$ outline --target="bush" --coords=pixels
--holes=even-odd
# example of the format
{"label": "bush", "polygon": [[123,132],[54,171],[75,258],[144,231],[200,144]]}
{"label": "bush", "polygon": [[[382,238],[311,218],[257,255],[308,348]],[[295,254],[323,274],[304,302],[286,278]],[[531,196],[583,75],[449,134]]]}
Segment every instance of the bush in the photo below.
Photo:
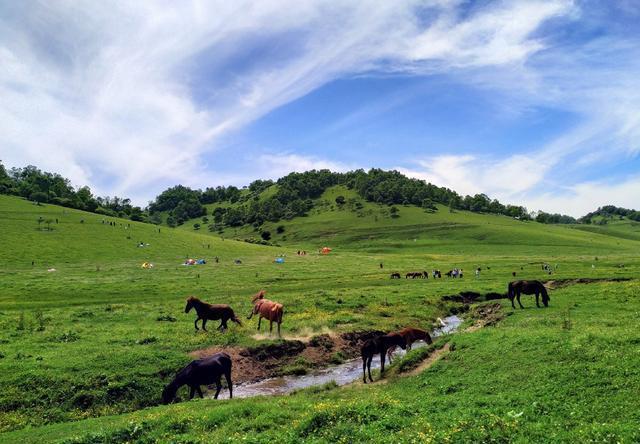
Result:
{"label": "bush", "polygon": [[267,241],[271,239],[271,233],[268,231],[262,231],[261,234],[260,234],[263,240]]}
{"label": "bush", "polygon": [[277,234],[281,234],[285,232],[285,227],[283,225],[279,225],[276,229]]}

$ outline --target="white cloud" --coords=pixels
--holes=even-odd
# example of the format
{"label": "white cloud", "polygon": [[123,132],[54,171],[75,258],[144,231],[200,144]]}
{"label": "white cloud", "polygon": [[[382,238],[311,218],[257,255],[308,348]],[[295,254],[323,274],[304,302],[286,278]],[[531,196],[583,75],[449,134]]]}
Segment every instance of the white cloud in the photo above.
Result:
{"label": "white cloud", "polygon": [[[457,1],[351,2],[319,1],[193,2],[146,3],[142,2],[12,2],[0,7],[0,155],[5,164],[19,166],[29,163],[69,176],[77,185],[88,183],[100,194],[125,194],[140,204],[157,193],[159,187],[177,183],[202,183],[206,175],[201,154],[218,149],[219,138],[338,77],[374,70],[414,72],[446,71],[455,68],[520,64],[545,45],[530,35],[549,19],[572,13],[571,1],[502,2],[461,17]],[[288,156],[275,163],[281,168],[305,165],[305,160]],[[275,53],[251,53],[265,43]],[[624,133],[633,135],[638,122],[631,121]],[[323,163],[311,160],[309,166]]]}

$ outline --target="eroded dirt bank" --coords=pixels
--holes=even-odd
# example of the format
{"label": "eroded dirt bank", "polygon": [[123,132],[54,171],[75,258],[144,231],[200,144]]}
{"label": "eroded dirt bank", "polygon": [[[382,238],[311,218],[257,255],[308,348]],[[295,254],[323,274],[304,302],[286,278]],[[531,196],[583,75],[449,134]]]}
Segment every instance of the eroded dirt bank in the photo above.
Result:
{"label": "eroded dirt bank", "polygon": [[302,374],[311,369],[339,363],[358,356],[361,342],[386,332],[375,330],[350,332],[341,334],[323,334],[312,337],[309,341],[293,340],[285,340],[246,348],[238,347],[212,347],[195,351],[189,354],[197,358],[205,357],[223,351],[229,354],[233,361],[233,381],[239,383],[253,382],[267,378],[289,374]]}

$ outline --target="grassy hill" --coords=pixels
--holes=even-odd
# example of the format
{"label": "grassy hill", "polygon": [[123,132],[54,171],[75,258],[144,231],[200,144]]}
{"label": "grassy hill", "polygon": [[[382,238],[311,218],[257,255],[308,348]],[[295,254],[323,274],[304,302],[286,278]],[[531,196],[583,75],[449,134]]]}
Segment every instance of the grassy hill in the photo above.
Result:
{"label": "grassy hill", "polygon": [[[637,278],[640,262],[637,253],[640,242],[630,235],[625,238],[605,229],[594,231],[518,221],[507,217],[440,210],[432,214],[415,207],[399,206],[399,217],[392,218],[387,207],[361,202],[359,209],[346,189],[329,189],[309,216],[268,225],[278,246],[260,246],[229,239],[257,236],[250,227],[224,231],[223,237],[185,225],[177,229],[130,222],[50,205],[38,206],[19,198],[0,196],[0,283],[0,431],[24,430],[0,436],[0,442],[66,439],[70,442],[116,442],[177,437],[181,441],[252,437],[264,441],[283,436],[282,441],[336,441],[338,435],[360,440],[376,437],[393,441],[405,429],[407,441],[433,435],[434,439],[473,440],[505,439],[536,440],[550,435],[565,441],[614,437],[637,438],[635,397],[627,395],[637,388],[637,334],[632,313],[637,310],[637,281],[572,286],[552,292],[551,309],[517,311],[498,326],[459,335],[450,340],[456,349],[425,374],[388,384],[304,393],[283,398],[190,403],[126,413],[158,404],[161,389],[176,369],[190,361],[189,352],[213,346],[250,346],[265,342],[255,335],[254,320],[223,334],[193,332],[193,313],[184,314],[184,297],[193,294],[211,302],[228,303],[242,316],[250,311],[250,296],[263,287],[275,299],[285,304],[284,337],[374,329],[389,330],[408,325],[430,327],[434,319],[460,307],[441,301],[442,296],[466,291],[503,292],[513,272],[528,279]],[[389,272],[463,267],[467,276],[460,280],[389,280]],[[186,257],[207,259],[207,265],[188,267],[181,265]],[[543,261],[558,267],[551,278],[540,268]],[[326,244],[335,250],[328,256],[316,254],[317,248]],[[343,209],[334,204],[338,194],[348,198]],[[287,254],[284,265],[272,262],[278,254]],[[145,260],[156,264],[152,270],[139,267]],[[479,279],[471,275],[476,266],[484,269]],[[297,249],[308,249],[309,256],[296,256]],[[284,225],[284,233],[276,235],[276,226]]]}

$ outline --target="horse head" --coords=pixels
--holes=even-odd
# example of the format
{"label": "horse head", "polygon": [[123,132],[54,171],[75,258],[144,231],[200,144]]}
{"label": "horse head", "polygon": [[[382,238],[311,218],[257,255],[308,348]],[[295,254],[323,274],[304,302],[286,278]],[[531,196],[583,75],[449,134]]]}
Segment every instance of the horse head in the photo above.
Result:
{"label": "horse head", "polygon": [[174,401],[177,391],[178,388],[174,381],[173,381],[167,385],[163,390],[162,395],[162,404],[166,405],[169,404]]}
{"label": "horse head", "polygon": [[543,283],[542,285],[541,283],[541,292],[543,305],[546,307],[548,307],[548,306],[550,299],[546,288]]}
{"label": "horse head", "polygon": [[254,297],[253,303],[254,301],[254,305],[251,310],[248,316],[247,315],[247,319],[251,319],[253,315],[258,314],[261,306],[262,304],[262,299],[255,299]]}
{"label": "horse head", "polygon": [[253,296],[252,301],[252,303],[255,303],[257,300],[262,299],[263,299],[266,293],[266,290],[262,289],[257,294]]}
{"label": "horse head", "polygon": [[191,296],[187,298],[186,303],[187,301],[185,308],[185,313],[189,313],[189,312],[195,305],[196,300],[197,302],[197,298]]}

